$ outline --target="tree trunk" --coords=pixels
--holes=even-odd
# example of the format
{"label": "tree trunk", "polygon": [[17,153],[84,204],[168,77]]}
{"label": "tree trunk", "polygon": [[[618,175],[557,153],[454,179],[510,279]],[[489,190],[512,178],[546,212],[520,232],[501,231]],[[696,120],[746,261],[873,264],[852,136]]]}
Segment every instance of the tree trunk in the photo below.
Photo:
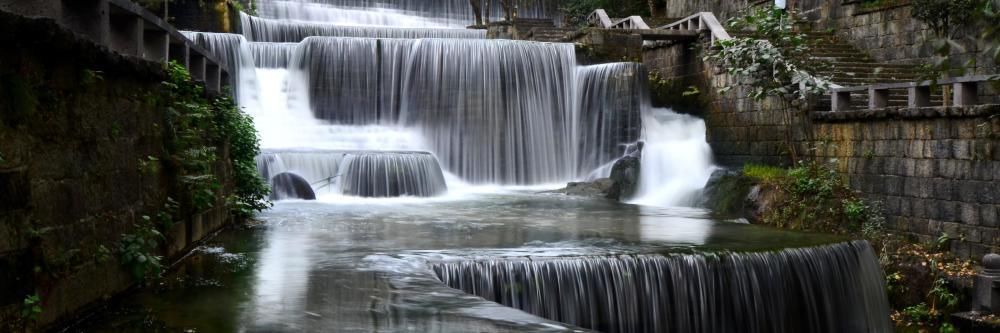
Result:
{"label": "tree trunk", "polygon": [[483,17],[481,8],[481,1],[483,0],[470,0],[470,5],[472,8],[474,12],[475,20],[475,25],[479,26],[483,25]]}

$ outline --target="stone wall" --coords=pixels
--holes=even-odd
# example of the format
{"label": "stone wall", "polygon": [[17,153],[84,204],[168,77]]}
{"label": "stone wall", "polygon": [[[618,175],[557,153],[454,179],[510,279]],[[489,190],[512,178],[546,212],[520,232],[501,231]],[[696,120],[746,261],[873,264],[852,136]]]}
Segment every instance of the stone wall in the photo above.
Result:
{"label": "stone wall", "polygon": [[[794,5],[804,18],[814,23],[812,29],[823,30],[832,29],[838,36],[858,48],[864,50],[879,62],[902,63],[916,65],[931,63],[934,59],[933,49],[929,42],[935,38],[933,31],[924,23],[912,17],[912,6],[908,0],[897,1],[887,6],[871,8],[862,7],[860,0],[845,1],[797,0]],[[667,0],[667,17],[685,17],[696,12],[705,11],[713,12],[723,22],[748,6],[766,6],[774,1],[757,1]],[[959,41],[958,46],[952,49],[951,61],[954,67],[962,67],[967,61],[976,58],[976,65],[969,68],[967,74],[994,74],[1000,72],[992,60],[981,52],[980,46],[975,43]],[[966,33],[975,33],[974,29]]]}
{"label": "stone wall", "polygon": [[709,64],[694,66],[701,71],[691,78],[689,59],[701,59],[698,51],[690,47],[672,46],[645,50],[643,59],[649,70],[663,73],[665,78],[698,83],[705,103],[702,115],[707,125],[707,140],[712,147],[718,164],[728,166],[756,163],[788,166],[793,160],[790,155],[794,150],[798,160],[813,160],[833,163],[854,188],[870,199],[883,201],[889,227],[928,241],[945,233],[958,240],[952,243],[954,252],[965,257],[979,258],[983,253],[1000,251],[1000,231],[997,227],[1000,210],[1000,111],[1000,104],[963,108],[884,109],[876,111],[812,112],[792,110],[778,100],[755,101],[746,97],[745,88],[737,86],[725,94],[719,94],[720,89],[733,85],[735,79]]}
{"label": "stone wall", "polygon": [[[0,331],[17,331],[23,323],[42,328],[79,314],[81,310],[128,288],[135,282],[119,261],[118,242],[122,235],[134,232],[136,221],[161,209],[168,197],[182,198],[169,162],[166,145],[167,103],[161,83],[166,77],[160,64],[122,56],[89,42],[45,19],[26,19],[0,11],[0,78],[0,287]],[[225,186],[218,194],[216,209],[190,215],[167,232],[161,254],[172,258],[230,220],[223,198],[231,188],[231,171],[227,162],[216,165],[216,176]],[[38,293],[43,311],[37,322],[24,321],[19,314],[25,297]],[[226,161],[226,147],[218,147],[221,160]],[[150,169],[149,162],[160,166]]]}

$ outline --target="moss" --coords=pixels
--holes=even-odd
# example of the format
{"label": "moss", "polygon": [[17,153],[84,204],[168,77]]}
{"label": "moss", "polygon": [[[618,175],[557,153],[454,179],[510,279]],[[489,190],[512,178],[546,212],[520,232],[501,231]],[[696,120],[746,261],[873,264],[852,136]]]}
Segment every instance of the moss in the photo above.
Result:
{"label": "moss", "polygon": [[727,216],[744,216],[746,209],[746,198],[754,182],[749,178],[739,174],[729,174],[721,177],[713,182],[711,193],[706,193],[709,197],[708,206],[713,212]]}
{"label": "moss", "polygon": [[757,181],[766,182],[775,182],[786,175],[785,169],[771,166],[754,164],[746,164],[743,169],[743,173],[748,177]]}

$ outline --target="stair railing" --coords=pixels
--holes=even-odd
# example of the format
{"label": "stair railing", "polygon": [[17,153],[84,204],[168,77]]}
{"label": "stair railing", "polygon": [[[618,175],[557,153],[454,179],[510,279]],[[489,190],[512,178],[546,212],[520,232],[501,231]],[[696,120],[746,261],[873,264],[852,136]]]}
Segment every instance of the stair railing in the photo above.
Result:
{"label": "stair railing", "polygon": [[651,29],[640,16],[629,16],[629,17],[617,20],[612,20],[608,15],[604,9],[595,9],[587,18],[587,20],[590,25],[606,29],[620,29],[624,30],[647,29]]}
{"label": "stair railing", "polygon": [[709,30],[711,33],[711,43],[714,45],[717,40],[729,40],[731,37],[713,13],[709,12],[700,12],[682,19],[673,23],[659,27],[656,29],[669,30],[691,30],[696,31]]}

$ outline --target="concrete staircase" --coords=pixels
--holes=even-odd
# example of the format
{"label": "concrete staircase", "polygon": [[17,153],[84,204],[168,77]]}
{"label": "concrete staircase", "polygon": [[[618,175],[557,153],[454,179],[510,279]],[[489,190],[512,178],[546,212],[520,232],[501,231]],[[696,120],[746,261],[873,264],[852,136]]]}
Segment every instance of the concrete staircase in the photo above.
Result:
{"label": "concrete staircase", "polygon": [[542,42],[564,42],[568,33],[575,31],[573,28],[560,28],[556,27],[551,19],[535,19],[519,18],[514,21],[514,25],[521,34],[521,39]]}

